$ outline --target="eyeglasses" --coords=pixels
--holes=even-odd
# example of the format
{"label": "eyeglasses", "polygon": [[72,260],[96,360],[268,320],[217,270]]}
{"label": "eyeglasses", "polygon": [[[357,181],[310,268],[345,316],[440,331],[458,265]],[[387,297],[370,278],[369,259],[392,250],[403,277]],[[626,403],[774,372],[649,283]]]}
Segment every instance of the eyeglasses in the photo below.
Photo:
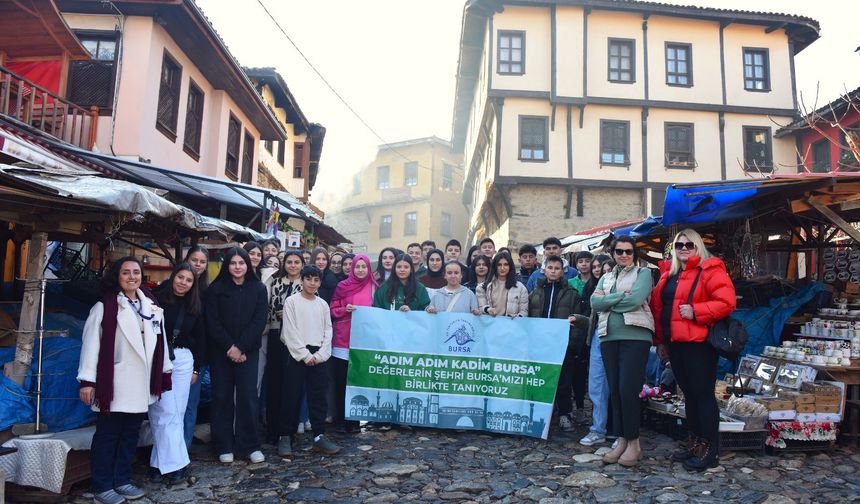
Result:
{"label": "eyeglasses", "polygon": [[692,242],[681,242],[679,241],[674,243],[674,245],[675,249],[680,250],[686,249],[688,250],[692,250],[696,247],[694,243]]}
{"label": "eyeglasses", "polygon": [[624,255],[633,255],[634,251],[633,249],[625,249],[615,248],[614,250],[614,254],[619,256]]}

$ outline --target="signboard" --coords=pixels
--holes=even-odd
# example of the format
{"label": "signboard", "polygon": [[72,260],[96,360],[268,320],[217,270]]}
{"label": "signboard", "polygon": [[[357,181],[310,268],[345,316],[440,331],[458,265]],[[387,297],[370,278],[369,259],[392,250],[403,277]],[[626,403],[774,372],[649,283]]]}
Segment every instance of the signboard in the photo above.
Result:
{"label": "signboard", "polygon": [[401,312],[362,307],[353,313],[345,406],[347,419],[453,429],[472,429],[547,438],[554,398],[568,341],[569,325],[567,320],[552,319],[495,317],[456,313]]}

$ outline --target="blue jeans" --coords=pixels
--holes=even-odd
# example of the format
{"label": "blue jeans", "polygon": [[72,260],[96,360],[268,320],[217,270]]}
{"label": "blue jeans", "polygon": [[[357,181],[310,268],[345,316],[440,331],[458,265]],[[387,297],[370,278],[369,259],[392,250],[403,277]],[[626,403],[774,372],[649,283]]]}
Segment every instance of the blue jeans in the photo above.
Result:
{"label": "blue jeans", "polygon": [[606,427],[607,423],[609,399],[609,388],[601,352],[597,332],[596,330],[591,343],[589,359],[588,392],[592,405],[592,424],[589,431],[605,436],[607,432]]}
{"label": "blue jeans", "polygon": [[190,449],[193,439],[194,428],[196,424],[198,408],[199,404],[203,378],[203,374],[206,372],[206,368],[201,368],[200,372],[195,383],[190,386],[188,401],[184,418],[184,435],[186,446]]}
{"label": "blue jeans", "polygon": [[132,466],[138,442],[140,428],[143,421],[146,417],[146,413],[125,413],[113,412],[108,415],[97,414],[96,428],[91,445],[91,466],[92,488],[93,493],[101,493],[131,483]]}

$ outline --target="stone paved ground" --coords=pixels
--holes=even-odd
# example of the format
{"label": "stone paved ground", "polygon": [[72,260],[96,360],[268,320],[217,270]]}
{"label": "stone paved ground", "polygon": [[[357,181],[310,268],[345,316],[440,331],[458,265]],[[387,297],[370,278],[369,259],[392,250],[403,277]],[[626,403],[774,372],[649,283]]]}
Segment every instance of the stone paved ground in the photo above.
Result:
{"label": "stone paved ground", "polygon": [[[537,502],[544,504],[571,502],[722,502],[769,503],[845,502],[860,500],[860,451],[837,448],[828,453],[793,453],[774,456],[731,453],[724,456],[719,467],[702,474],[689,473],[679,464],[673,464],[666,459],[677,443],[667,437],[643,430],[642,442],[646,457],[638,468],[629,469],[616,465],[604,465],[594,453],[600,447],[586,448],[576,442],[586,431],[564,433],[553,430],[549,441],[481,433],[444,430],[396,428],[387,432],[372,429],[353,435],[332,433],[330,437],[344,447],[340,454],[329,458],[310,451],[307,438],[303,440],[306,449],[286,460],[278,457],[273,446],[266,446],[267,462],[253,465],[241,460],[227,466],[219,464],[206,445],[195,444],[192,451],[192,471],[198,480],[192,484],[165,489],[162,485],[145,484],[149,497],[136,502],[220,504],[302,502],[352,502],[359,503],[419,501],[434,502]],[[87,483],[75,486],[69,501],[76,503],[92,502]],[[135,467],[138,480],[146,481],[144,465]]]}

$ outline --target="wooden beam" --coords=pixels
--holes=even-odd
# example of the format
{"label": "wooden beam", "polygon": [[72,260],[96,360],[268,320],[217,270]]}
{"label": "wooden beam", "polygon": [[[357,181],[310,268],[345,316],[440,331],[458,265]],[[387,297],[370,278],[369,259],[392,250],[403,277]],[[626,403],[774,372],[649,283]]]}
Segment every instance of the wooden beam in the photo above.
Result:
{"label": "wooden beam", "polygon": [[[814,197],[817,201],[826,206],[856,201],[860,200],[860,192],[853,192],[844,194],[840,193],[819,195]],[[793,213],[808,211],[814,208],[814,207],[807,203],[813,197],[809,197],[806,201],[802,200],[795,200],[791,202],[791,208]]]}
{"label": "wooden beam", "polygon": [[856,242],[860,242],[860,232],[852,226],[839,215],[824,204],[814,197],[807,198],[808,203],[826,218],[849,236]]}
{"label": "wooden beam", "polygon": [[32,363],[37,317],[39,310],[39,292],[40,282],[46,263],[45,255],[47,242],[47,233],[40,232],[33,234],[29,244],[26,280],[17,337],[15,357],[10,367],[7,363],[6,374],[21,387]]}

